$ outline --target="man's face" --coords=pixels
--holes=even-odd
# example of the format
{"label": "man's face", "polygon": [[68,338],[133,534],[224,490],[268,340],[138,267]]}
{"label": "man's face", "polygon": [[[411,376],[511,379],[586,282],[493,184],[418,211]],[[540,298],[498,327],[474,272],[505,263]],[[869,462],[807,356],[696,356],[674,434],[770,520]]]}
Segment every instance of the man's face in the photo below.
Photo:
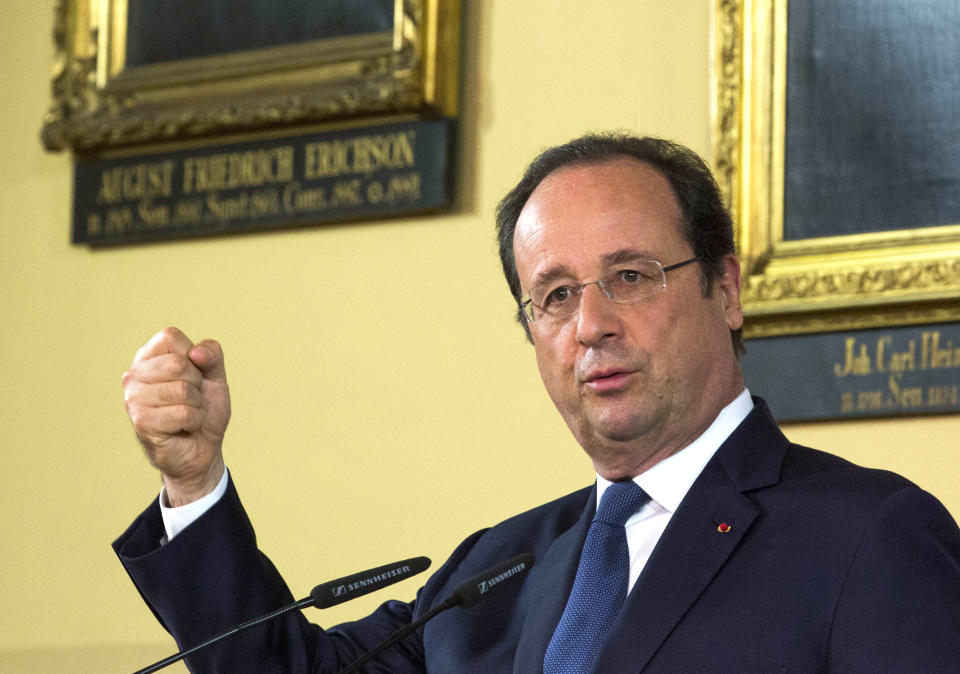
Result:
{"label": "man's face", "polygon": [[[577,440],[590,455],[598,472],[609,479],[623,479],[640,473],[685,446],[703,432],[718,414],[744,387],[728,333],[742,324],[739,296],[739,269],[735,257],[727,256],[725,277],[714,282],[712,297],[703,297],[699,264],[689,264],[667,273],[667,287],[645,302],[616,304],[594,285],[584,288],[578,313],[559,325],[545,319],[530,323],[539,370],[546,389]],[[695,256],[681,232],[681,211],[667,180],[650,166],[625,156],[598,164],[565,167],[549,175],[535,190],[519,216],[514,237],[514,252],[523,294],[547,277],[571,286],[600,278],[610,269],[610,259],[636,254],[654,259],[666,267]]]}

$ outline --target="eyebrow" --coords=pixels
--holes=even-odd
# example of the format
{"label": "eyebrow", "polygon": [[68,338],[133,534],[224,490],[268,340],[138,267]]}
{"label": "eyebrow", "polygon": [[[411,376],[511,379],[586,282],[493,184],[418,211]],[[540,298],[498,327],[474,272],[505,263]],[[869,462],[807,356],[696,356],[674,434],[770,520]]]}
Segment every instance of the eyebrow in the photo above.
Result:
{"label": "eyebrow", "polygon": [[557,265],[538,273],[535,277],[531,289],[546,285],[558,278],[565,277],[574,278],[574,275],[569,267],[565,265]]}
{"label": "eyebrow", "polygon": [[[653,259],[652,255],[647,251],[631,248],[625,248],[603,255],[600,260],[603,267],[631,262],[641,259]],[[571,268],[565,264],[560,264],[538,273],[535,277],[532,287],[539,287],[562,277],[575,278]]]}
{"label": "eyebrow", "polygon": [[601,262],[606,266],[621,264],[634,261],[641,259],[652,260],[654,258],[650,252],[638,249],[627,248],[629,249],[621,249],[605,255],[601,257]]}

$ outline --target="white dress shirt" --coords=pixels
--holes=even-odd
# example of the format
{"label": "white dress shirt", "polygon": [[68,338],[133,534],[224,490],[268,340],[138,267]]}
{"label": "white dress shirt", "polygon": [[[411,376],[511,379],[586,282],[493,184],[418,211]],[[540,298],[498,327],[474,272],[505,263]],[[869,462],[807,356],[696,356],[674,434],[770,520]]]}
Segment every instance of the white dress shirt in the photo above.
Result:
{"label": "white dress shirt", "polygon": [[[674,513],[698,476],[720,446],[746,417],[754,406],[748,390],[744,389],[742,393],[723,409],[708,429],[688,446],[656,464],[632,480],[650,496],[650,500],[636,513],[628,519],[625,525],[630,558],[628,592],[632,589],[658,541]],[[597,504],[611,482],[597,475]]]}

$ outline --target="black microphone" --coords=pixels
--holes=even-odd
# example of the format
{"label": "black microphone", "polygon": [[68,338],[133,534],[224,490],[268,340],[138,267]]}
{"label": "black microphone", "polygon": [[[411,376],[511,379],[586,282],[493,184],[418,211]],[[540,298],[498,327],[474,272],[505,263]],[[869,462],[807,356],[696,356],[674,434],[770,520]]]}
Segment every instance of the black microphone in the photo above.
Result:
{"label": "black microphone", "polygon": [[320,609],[328,608],[372,592],[424,571],[431,565],[431,559],[421,556],[360,572],[318,585],[309,593],[314,605]]}
{"label": "black microphone", "polygon": [[501,563],[484,571],[457,585],[448,601],[456,600],[453,605],[458,605],[462,608],[468,608],[476,604],[488,593],[510,578],[527,572],[534,563],[534,557],[529,553],[523,553]]}
{"label": "black microphone", "polygon": [[134,673],[135,674],[149,674],[180,660],[193,653],[225,638],[255,625],[268,621],[292,610],[315,606],[322,609],[328,608],[383,588],[420,573],[427,569],[431,564],[431,559],[420,556],[371,569],[333,580],[314,587],[309,596],[267,614],[241,623],[193,647],[179,652]]}
{"label": "black microphone", "polygon": [[396,631],[385,640],[341,670],[338,674],[348,674],[354,672],[386,649],[394,645],[440,613],[456,606],[465,609],[473,606],[510,579],[523,575],[534,565],[534,557],[529,552],[521,554],[487,569],[456,586],[448,598],[417,619]]}

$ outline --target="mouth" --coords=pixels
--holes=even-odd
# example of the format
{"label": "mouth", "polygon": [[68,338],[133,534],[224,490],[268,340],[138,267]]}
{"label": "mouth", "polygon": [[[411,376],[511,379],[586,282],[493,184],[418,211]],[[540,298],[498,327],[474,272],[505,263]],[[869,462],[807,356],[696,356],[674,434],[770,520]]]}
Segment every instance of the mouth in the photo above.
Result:
{"label": "mouth", "polygon": [[590,373],[583,380],[583,384],[585,388],[591,391],[599,393],[615,392],[624,388],[628,383],[633,373],[629,371],[619,370],[601,370]]}

